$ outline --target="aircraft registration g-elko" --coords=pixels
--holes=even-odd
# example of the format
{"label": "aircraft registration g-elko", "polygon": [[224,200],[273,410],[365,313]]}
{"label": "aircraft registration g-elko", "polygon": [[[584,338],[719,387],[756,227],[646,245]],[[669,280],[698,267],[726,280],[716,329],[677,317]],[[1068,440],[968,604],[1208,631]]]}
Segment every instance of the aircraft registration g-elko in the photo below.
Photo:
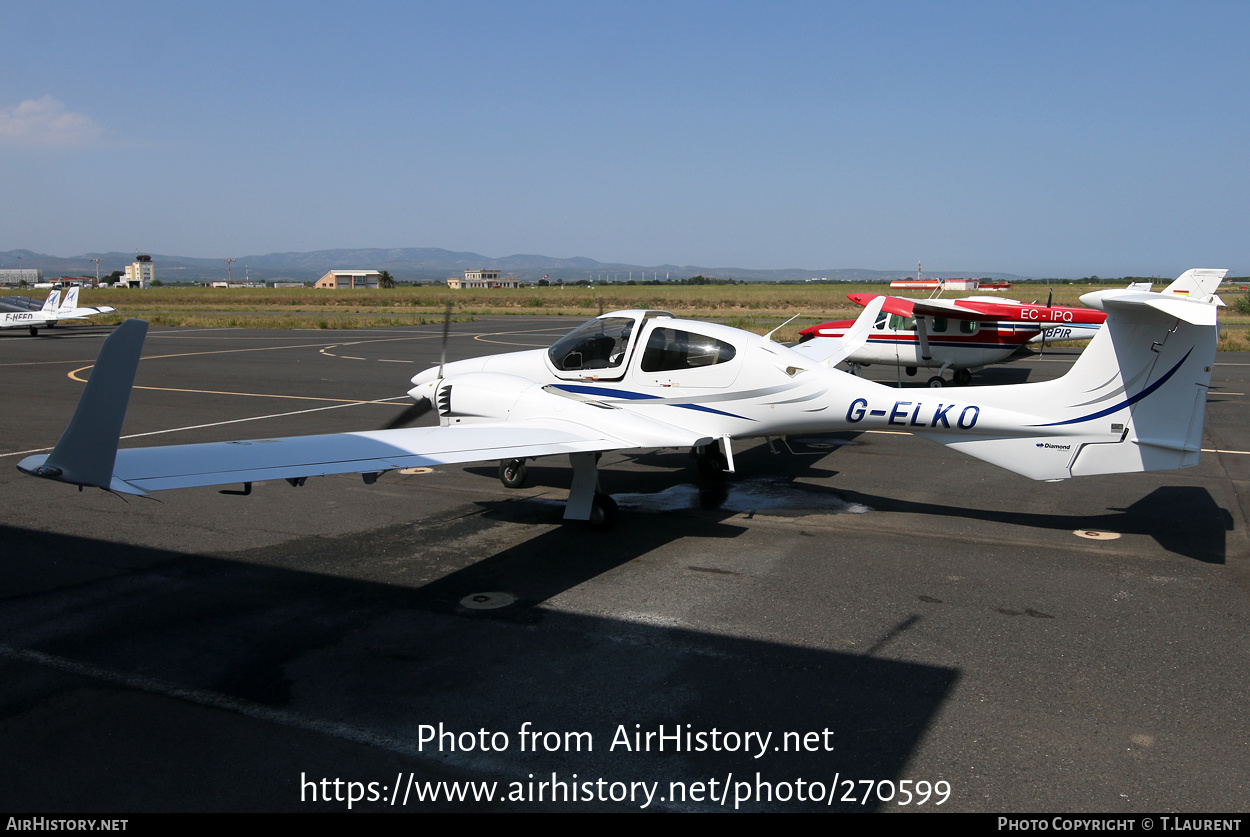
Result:
{"label": "aircraft registration g-elko", "polygon": [[27,457],[18,466],[25,474],[127,494],[190,487],[284,479],[296,486],[311,476],[359,472],[369,484],[382,472],[408,467],[569,455],[573,473],[564,518],[607,528],[615,519],[616,505],[600,488],[596,455],[605,451],[687,447],[733,471],[732,441],[799,433],[891,429],[906,430],[1033,479],[1056,480],[1075,476],[1176,468],[1197,464],[1217,336],[1215,306],[1161,294],[1119,289],[1087,293],[1081,300],[1108,313],[1107,325],[1063,378],[1045,382],[959,390],[959,398],[923,390],[905,391],[870,382],[832,368],[843,347],[822,339],[791,348],[742,330],[640,310],[611,312],[589,321],[547,348],[445,363],[412,378],[413,408],[436,409],[440,425],[284,438],[118,450],[118,440],[147,325],[128,319],[107,340],[69,426],[50,454]]}

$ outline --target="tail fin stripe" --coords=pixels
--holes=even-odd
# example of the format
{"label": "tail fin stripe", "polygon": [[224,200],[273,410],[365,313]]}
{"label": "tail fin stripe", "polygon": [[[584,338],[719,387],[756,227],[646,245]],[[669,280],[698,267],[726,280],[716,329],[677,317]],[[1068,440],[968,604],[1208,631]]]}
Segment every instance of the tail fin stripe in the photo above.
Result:
{"label": "tail fin stripe", "polygon": [[1117,412],[1140,401],[1152,393],[1164,384],[1176,373],[1189,357],[1193,350],[1192,347],[1178,363],[1158,380],[1137,394],[1113,406],[1097,412],[1084,416],[1067,420],[1030,426],[1037,427],[1052,427],[1079,423],[1107,416]]}

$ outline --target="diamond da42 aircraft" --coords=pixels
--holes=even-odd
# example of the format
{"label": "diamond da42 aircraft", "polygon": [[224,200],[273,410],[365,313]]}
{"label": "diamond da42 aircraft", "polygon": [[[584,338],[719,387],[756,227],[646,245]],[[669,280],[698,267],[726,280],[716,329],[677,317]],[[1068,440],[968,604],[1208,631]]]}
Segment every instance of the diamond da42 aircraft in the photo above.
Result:
{"label": "diamond da42 aircraft", "polygon": [[[229,484],[279,479],[298,485],[311,476],[359,472],[369,484],[383,471],[410,467],[568,455],[572,465],[571,488],[563,517],[607,528],[615,517],[615,502],[600,490],[597,453],[624,450],[688,447],[733,468],[732,443],[740,439],[880,428],[905,430],[1031,478],[1051,481],[1075,476],[1176,468],[1197,464],[1217,335],[1215,306],[1155,293],[1116,289],[1085,294],[1081,301],[1108,312],[1107,324],[1064,377],[1051,381],[950,391],[900,390],[865,380],[832,368],[848,346],[822,338],[791,348],[752,333],[716,324],[682,320],[660,311],[616,311],[591,320],[547,348],[444,363],[412,378],[413,410],[436,410],[440,424],[335,434],[118,450],[118,439],[147,329],[143,320],[127,320],[107,339],[69,425],[50,454],[27,457],[17,466],[28,475],[135,495],[158,490]],[[867,310],[866,329],[878,312]]]}

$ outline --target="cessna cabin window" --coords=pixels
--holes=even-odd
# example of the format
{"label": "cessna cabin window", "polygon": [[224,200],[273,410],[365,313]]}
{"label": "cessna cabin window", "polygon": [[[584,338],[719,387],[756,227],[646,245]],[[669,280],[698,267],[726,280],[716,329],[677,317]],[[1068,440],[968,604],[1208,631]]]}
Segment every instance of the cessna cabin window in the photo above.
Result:
{"label": "cessna cabin window", "polygon": [[937,317],[932,319],[932,331],[935,333],[946,333],[948,326],[948,319],[944,317]]}
{"label": "cessna cabin window", "polygon": [[700,368],[728,362],[734,358],[736,350],[732,344],[702,335],[669,328],[655,328],[651,333],[641,363],[641,371],[650,373]]}
{"label": "cessna cabin window", "polygon": [[568,371],[604,369],[615,369],[621,366],[625,358],[635,322],[634,318],[618,317],[605,317],[589,321],[554,344],[548,351],[549,358],[557,370]]}
{"label": "cessna cabin window", "polygon": [[898,331],[905,330],[915,330],[915,318],[905,317],[895,314],[891,314],[889,324],[890,329]]}
{"label": "cessna cabin window", "polygon": [[970,335],[975,333],[979,330],[980,324],[978,321],[968,320],[961,320],[959,329],[961,333]]}

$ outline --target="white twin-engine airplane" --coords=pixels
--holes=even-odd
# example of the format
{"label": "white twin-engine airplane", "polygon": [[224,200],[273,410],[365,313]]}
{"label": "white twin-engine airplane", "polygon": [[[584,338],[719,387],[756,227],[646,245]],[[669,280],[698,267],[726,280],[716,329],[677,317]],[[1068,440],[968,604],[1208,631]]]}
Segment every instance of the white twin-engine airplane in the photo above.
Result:
{"label": "white twin-engine airplane", "polygon": [[0,299],[0,328],[27,328],[31,336],[37,336],[39,327],[54,327],[59,318],[58,310],[61,291],[57,290],[50,293],[41,306],[38,300],[25,297],[13,297]]}
{"label": "white twin-engine airplane", "polygon": [[0,298],[0,328],[27,328],[32,336],[37,336],[39,328],[53,328],[61,320],[77,320],[117,310],[111,306],[89,307],[79,307],[78,302],[79,288],[75,285],[67,291],[64,301],[60,299],[61,291],[53,290],[41,305],[37,299],[25,297]]}
{"label": "white twin-engine airplane", "polygon": [[[369,484],[384,470],[569,454],[573,475],[564,517],[607,528],[615,518],[616,503],[600,490],[596,455],[605,451],[689,447],[733,470],[732,440],[800,433],[899,428],[1032,478],[1050,481],[1074,476],[1175,468],[1197,464],[1216,341],[1216,306],[1159,294],[1119,289],[1087,293],[1081,301],[1108,312],[1108,323],[1062,379],[1038,383],[965,389],[956,394],[886,387],[832,368],[847,349],[820,338],[793,348],[726,326],[678,319],[659,311],[617,311],[591,320],[548,348],[446,363],[413,377],[414,408],[436,408],[440,426],[122,450],[116,447],[147,324],[129,319],[108,338],[70,424],[51,454],[27,457],[17,466],[28,474],[127,494],[235,483],[280,479],[299,485],[309,476],[359,472]],[[878,312],[869,310],[865,331]]]}

